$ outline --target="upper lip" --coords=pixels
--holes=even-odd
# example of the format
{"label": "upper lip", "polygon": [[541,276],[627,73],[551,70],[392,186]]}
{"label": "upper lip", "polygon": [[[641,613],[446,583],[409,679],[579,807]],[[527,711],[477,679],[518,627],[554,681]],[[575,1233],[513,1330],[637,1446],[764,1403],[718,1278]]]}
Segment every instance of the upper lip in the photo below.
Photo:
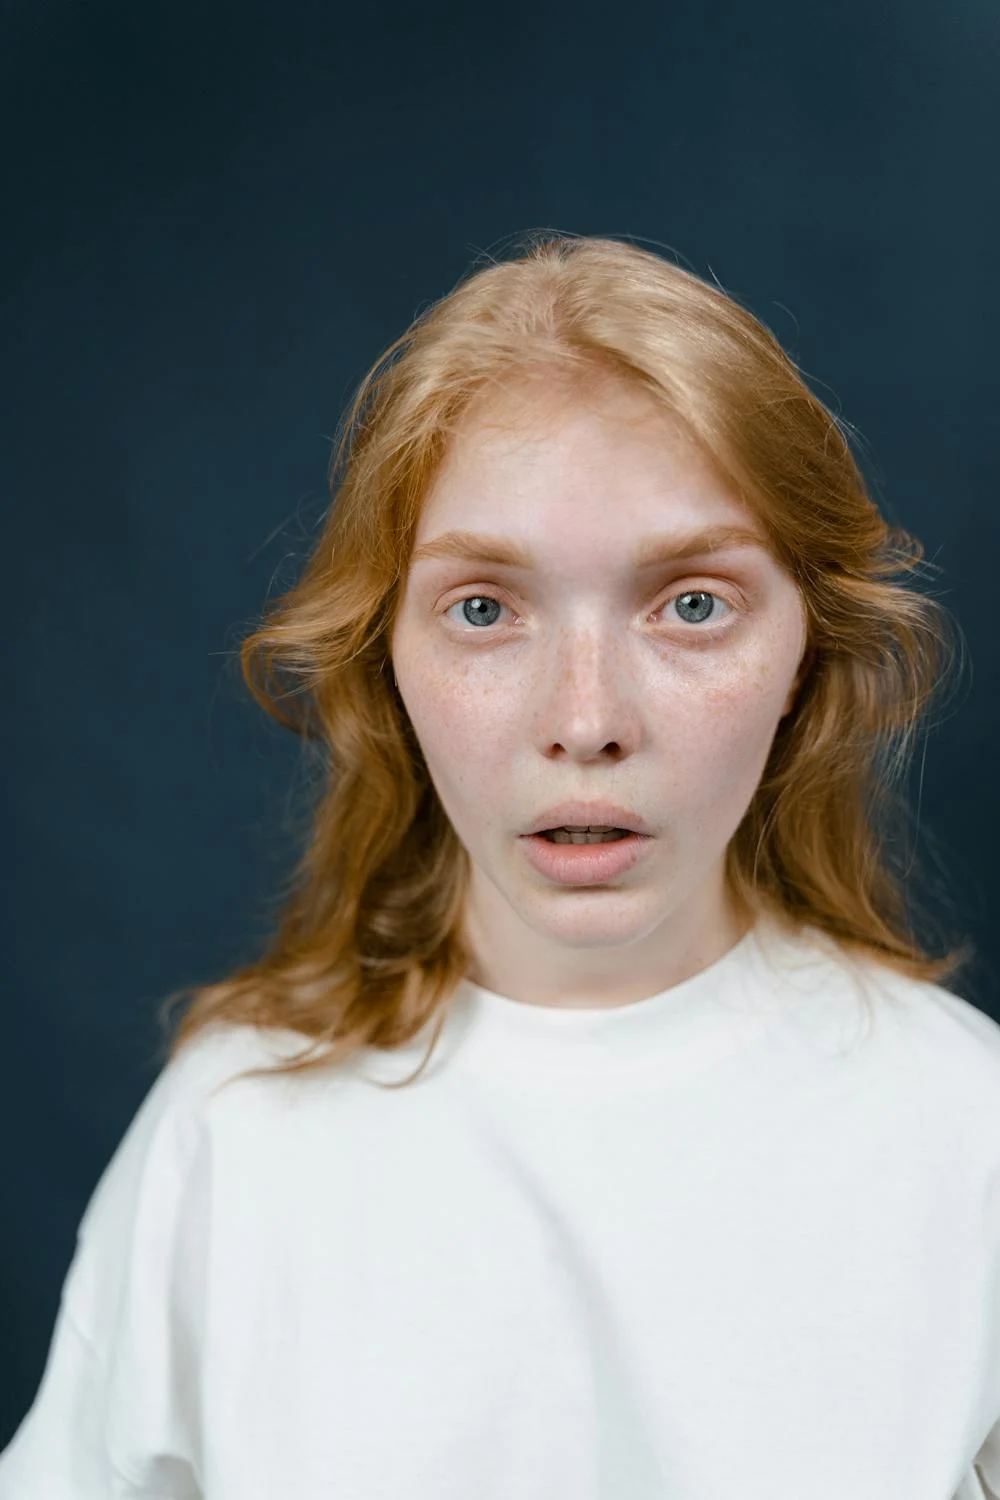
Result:
{"label": "upper lip", "polygon": [[574,801],[555,805],[539,815],[526,832],[525,836],[566,825],[582,827],[589,825],[601,825],[627,829],[634,832],[648,835],[648,829],[643,819],[628,809],[609,803]]}

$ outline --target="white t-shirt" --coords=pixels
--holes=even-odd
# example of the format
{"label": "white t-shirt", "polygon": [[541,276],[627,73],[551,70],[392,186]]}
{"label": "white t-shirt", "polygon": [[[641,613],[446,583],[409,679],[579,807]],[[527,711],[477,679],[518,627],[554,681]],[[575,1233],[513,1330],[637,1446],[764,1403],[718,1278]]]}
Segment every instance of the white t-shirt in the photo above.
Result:
{"label": "white t-shirt", "polygon": [[1000,1490],[1000,1026],[961,997],[846,956],[812,927],[793,937],[764,922],[703,972],[651,998],[609,1011],[528,1006],[464,981],[429,1067],[413,1085],[387,1092],[369,1080],[404,1078],[422,1058],[429,1030],[401,1054],[367,1052],[325,1076],[215,1084],[303,1045],[293,1033],[214,1025],[161,1071],[97,1185],[82,1220],[39,1393],[0,1462],[0,1500],[727,1500],[975,1500]]}

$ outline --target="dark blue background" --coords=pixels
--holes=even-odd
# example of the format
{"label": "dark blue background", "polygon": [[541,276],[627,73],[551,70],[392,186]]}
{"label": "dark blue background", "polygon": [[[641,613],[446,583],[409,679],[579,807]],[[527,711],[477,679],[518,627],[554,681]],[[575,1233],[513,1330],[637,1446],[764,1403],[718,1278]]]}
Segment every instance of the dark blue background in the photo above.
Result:
{"label": "dark blue background", "polygon": [[272,891],[293,855],[297,751],[241,693],[231,655],[268,596],[293,580],[323,511],[330,442],[347,399],[377,353],[482,252],[534,228],[633,236],[716,278],[771,326],[823,397],[859,430],[885,514],[917,533],[942,572],[932,586],[960,618],[974,669],[916,765],[924,854],[944,912],[981,945],[965,994],[996,1016],[996,786],[997,300],[1000,14],[988,5],[905,0],[592,6],[403,6],[63,3],[7,5],[0,39],[5,231],[0,242],[7,387],[2,455],[7,667],[4,762],[9,824],[0,1131],[2,1150],[0,1447],[7,1442],[37,1388],[79,1218],[97,1178],[157,1071],[155,1007],[172,988],[218,976],[255,953],[270,923]]}

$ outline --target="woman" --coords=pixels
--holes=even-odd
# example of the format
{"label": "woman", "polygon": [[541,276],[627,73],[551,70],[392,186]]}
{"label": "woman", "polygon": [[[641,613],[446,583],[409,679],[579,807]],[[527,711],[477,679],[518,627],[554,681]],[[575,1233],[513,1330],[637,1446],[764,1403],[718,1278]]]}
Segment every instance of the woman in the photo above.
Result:
{"label": "woman", "polygon": [[896,794],[916,729],[950,663],[945,612],[910,587],[920,545],[880,519],[837,422],[763,326],[723,292],[647,251],[610,240],[558,237],[469,276],[385,351],[353,402],[330,479],[335,504],[303,576],[242,646],[245,677],[260,703],[317,748],[321,766],[309,840],[274,939],[259,961],[197,992],[166,1047],[166,1064],[96,1188],[82,1222],[40,1391],[0,1465],[0,1499],[122,1497],[689,1500],[982,1500],[1000,1487],[1000,1027],[947,988],[969,947],[933,958],[911,928],[895,837],[906,807]]}

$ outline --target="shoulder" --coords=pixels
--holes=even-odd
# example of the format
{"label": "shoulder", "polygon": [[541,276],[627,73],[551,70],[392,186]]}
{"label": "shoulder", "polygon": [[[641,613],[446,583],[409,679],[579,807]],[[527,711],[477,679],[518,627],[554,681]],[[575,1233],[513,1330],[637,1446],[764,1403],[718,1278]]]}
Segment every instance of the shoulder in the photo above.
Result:
{"label": "shoulder", "polygon": [[873,955],[848,949],[830,934],[808,924],[794,931],[769,924],[762,933],[768,979],[783,998],[779,1014],[795,1034],[818,1044],[832,1056],[841,1056],[871,1070],[872,1081],[932,1100],[964,1119],[977,1112],[988,1129],[995,1129],[1000,1144],[1000,1023],[966,998],[942,985],[904,975]]}
{"label": "shoulder", "polygon": [[162,1213],[178,1203],[191,1184],[193,1168],[204,1149],[216,1097],[225,1097],[224,1087],[248,1069],[272,1066],[281,1057],[294,1056],[306,1040],[292,1031],[266,1032],[247,1024],[213,1023],[190,1039],[163,1067],[140,1103],[91,1194],[79,1227],[80,1238],[93,1233],[106,1234],[135,1215],[147,1180],[156,1179],[155,1202]]}
{"label": "shoulder", "polygon": [[972,1116],[1000,1150],[1000,1023],[968,999],[940,984],[907,976],[873,957],[849,955],[829,939],[823,945],[829,962],[865,1001],[873,1035],[898,1065],[900,1075],[920,1084],[929,1105],[934,1100],[967,1121]]}
{"label": "shoulder", "polygon": [[220,1093],[249,1070],[272,1068],[280,1060],[288,1060],[305,1049],[309,1043],[308,1038],[287,1028],[261,1028],[248,1023],[216,1022],[205,1026],[176,1051],[163,1068],[150,1093],[161,1101],[161,1107],[192,1116],[202,1113]]}
{"label": "shoulder", "polygon": [[910,977],[872,959],[865,959],[860,965],[874,993],[915,1044],[962,1070],[964,1074],[995,1086],[1000,1085],[1000,1023],[961,994],[935,983]]}
{"label": "shoulder", "polygon": [[[206,1224],[210,1222],[215,1150],[213,1141],[215,1100],[219,1088],[247,1069],[270,1066],[281,1056],[294,1056],[306,1040],[293,1032],[269,1033],[248,1025],[215,1024],[196,1034],[162,1068],[127,1127],[91,1193],[78,1227],[76,1248],[63,1291],[78,1324],[96,1348],[112,1342],[125,1308],[140,1288],[154,1303],[165,1285],[172,1283],[171,1259],[190,1253],[194,1265]],[[232,1090],[234,1102],[254,1096]]]}

